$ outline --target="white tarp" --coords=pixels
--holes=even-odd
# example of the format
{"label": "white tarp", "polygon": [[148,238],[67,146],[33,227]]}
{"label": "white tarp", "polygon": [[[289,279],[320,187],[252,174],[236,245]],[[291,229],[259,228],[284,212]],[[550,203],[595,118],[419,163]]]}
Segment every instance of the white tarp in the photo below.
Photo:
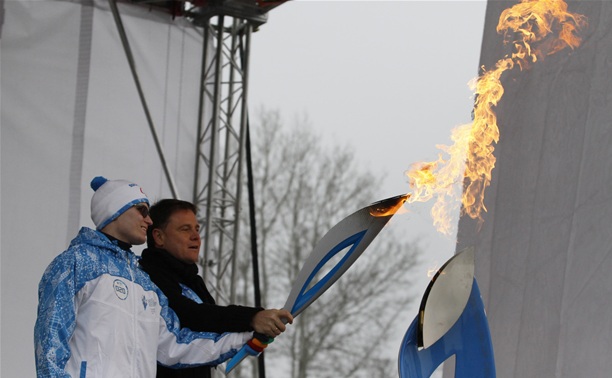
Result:
{"label": "white tarp", "polygon": [[[612,347],[612,231],[612,58],[612,1],[569,1],[569,11],[587,15],[589,27],[581,33],[585,41],[575,51],[567,50],[548,57],[522,72],[516,69],[502,77],[505,93],[496,111],[500,128],[500,141],[496,148],[497,165],[493,172],[493,181],[485,196],[487,210],[481,230],[473,220],[461,218],[458,234],[458,250],[470,246],[476,246],[477,277],[485,302],[493,340],[498,377],[610,377],[612,369],[610,354]],[[502,46],[502,38],[494,29],[502,10],[517,2],[488,1],[481,64],[488,67],[509,52],[511,46]]]}
{"label": "white tarp", "polygon": [[[91,226],[89,203],[92,193],[88,183],[94,176],[102,175],[112,179],[122,178],[138,182],[153,200],[171,196],[112,15],[105,1],[9,1],[0,2],[3,12],[0,33],[1,101],[1,208],[1,371],[1,377],[34,377],[33,329],[36,315],[38,282],[45,268],[54,257],[65,248],[80,226]],[[140,6],[118,4],[148,103],[181,198],[192,199],[196,142],[195,136],[202,51],[202,32],[181,19]]]}

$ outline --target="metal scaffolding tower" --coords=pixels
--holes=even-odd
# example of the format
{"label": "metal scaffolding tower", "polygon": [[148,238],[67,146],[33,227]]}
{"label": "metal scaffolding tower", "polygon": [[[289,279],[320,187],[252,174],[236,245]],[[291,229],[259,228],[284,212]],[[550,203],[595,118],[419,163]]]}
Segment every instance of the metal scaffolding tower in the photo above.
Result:
{"label": "metal scaffolding tower", "polygon": [[193,201],[200,210],[200,221],[203,226],[204,249],[203,254],[204,278],[213,285],[215,299],[227,303],[234,303],[236,299],[236,257],[239,250],[239,235],[245,159],[245,145],[248,116],[248,91],[250,42],[252,31],[267,21],[267,11],[256,2],[234,1],[218,1],[186,12],[186,17],[193,17],[193,22],[204,29],[200,98],[199,123],[197,128],[198,142],[193,193]]}
{"label": "metal scaffolding tower", "polygon": [[[220,15],[203,20],[204,34],[200,97],[199,122],[197,128],[198,144],[194,176],[193,201],[201,211],[200,220],[203,226],[205,278],[212,282],[216,290],[215,297],[227,296],[223,300],[230,302],[235,300],[234,274],[239,232],[240,205],[241,201],[245,138],[247,116],[248,60],[252,26],[247,20]],[[222,280],[226,273],[230,275],[229,280]]]}
{"label": "metal scaffolding tower", "polygon": [[[185,17],[203,30],[203,48],[200,78],[200,85],[193,195],[191,200],[198,208],[199,220],[202,225],[203,250],[202,263],[205,281],[212,284],[209,288],[220,303],[235,303],[235,288],[236,256],[238,252],[242,195],[245,160],[245,145],[248,116],[248,73],[251,32],[267,21],[267,12],[286,1],[206,0],[176,1],[132,0],[131,2],[165,10],[175,16]],[[171,175],[166,168],[166,174],[172,193],[177,196]],[[165,161],[161,148],[157,147],[161,160]],[[151,129],[155,137],[155,129],[151,124]],[[142,101],[147,113],[146,104]]]}

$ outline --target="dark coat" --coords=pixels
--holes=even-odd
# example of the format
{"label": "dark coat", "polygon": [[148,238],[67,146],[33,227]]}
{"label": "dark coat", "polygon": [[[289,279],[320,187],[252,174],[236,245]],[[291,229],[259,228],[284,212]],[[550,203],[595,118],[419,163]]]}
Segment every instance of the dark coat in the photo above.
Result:
{"label": "dark coat", "polygon": [[[165,250],[149,248],[143,251],[140,265],[149,275],[151,279],[162,291],[168,298],[170,307],[175,311],[180,321],[181,327],[189,328],[194,331],[214,332],[216,333],[253,331],[250,324],[253,317],[262,308],[257,308],[233,305],[227,306],[218,306],[207,289],[202,277],[198,275],[198,270],[196,264],[188,264],[176,259]],[[172,369],[158,365],[157,377],[188,377],[207,378],[211,376],[211,367],[206,366],[182,369]],[[191,289],[200,298],[191,299],[183,294],[182,284]]]}

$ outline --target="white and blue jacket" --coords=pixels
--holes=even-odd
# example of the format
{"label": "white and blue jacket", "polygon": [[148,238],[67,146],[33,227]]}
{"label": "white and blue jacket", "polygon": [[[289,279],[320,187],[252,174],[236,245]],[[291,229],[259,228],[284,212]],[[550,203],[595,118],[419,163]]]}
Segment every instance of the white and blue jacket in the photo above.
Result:
{"label": "white and blue jacket", "polygon": [[39,307],[34,332],[37,377],[134,377],[150,378],[155,376],[157,362],[170,367],[184,367],[202,365],[216,365],[230,358],[251,337],[251,333],[219,333],[193,332],[186,328],[181,329],[175,313],[169,308],[167,299],[138,266],[139,257],[130,251],[123,250],[98,231],[83,227],[72,241],[69,248],[54,259],[45,272],[39,285]]}

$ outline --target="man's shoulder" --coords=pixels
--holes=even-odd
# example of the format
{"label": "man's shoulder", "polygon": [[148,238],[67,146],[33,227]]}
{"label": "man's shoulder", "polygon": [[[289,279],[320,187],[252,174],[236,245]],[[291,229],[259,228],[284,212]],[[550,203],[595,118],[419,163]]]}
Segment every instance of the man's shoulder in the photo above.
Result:
{"label": "man's shoulder", "polygon": [[162,250],[158,249],[147,248],[143,250],[139,263],[143,270],[147,272],[150,276],[157,275],[167,275],[174,276],[175,274],[173,267],[173,263],[172,258],[169,258],[169,255]]}
{"label": "man's shoulder", "polygon": [[81,227],[76,236],[70,241],[69,249],[75,246],[90,245],[97,245],[101,244],[110,243],[106,237],[100,232],[96,230],[86,227]]}
{"label": "man's shoulder", "polygon": [[103,239],[103,235],[94,230],[83,227],[76,236],[70,243],[69,247],[58,256],[58,258],[70,259],[93,258],[99,255],[100,251],[107,249],[112,245],[108,241]]}
{"label": "man's shoulder", "polygon": [[47,270],[60,270],[75,269],[84,272],[91,272],[88,276],[100,274],[113,269],[122,271],[122,267],[127,264],[126,260],[119,258],[112,243],[105,238],[104,235],[94,230],[83,227],[75,238],[71,242],[68,248],[55,257],[49,266]]}

